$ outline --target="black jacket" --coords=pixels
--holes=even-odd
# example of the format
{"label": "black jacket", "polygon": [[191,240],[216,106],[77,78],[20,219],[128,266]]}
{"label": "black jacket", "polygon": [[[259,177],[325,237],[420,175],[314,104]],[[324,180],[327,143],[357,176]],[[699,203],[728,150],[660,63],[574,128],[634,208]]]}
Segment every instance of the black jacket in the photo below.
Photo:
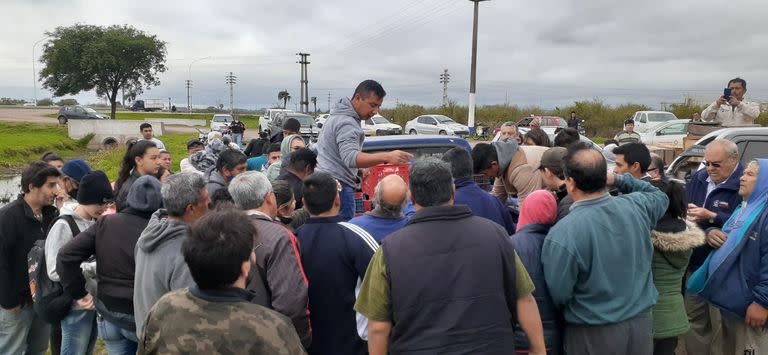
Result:
{"label": "black jacket", "polygon": [[132,185],[141,175],[134,169],[134,170],[127,179],[120,187],[116,194],[115,205],[118,212],[128,207],[127,199],[128,193]]}
{"label": "black jacket", "polygon": [[290,184],[295,200],[295,209],[301,209],[303,206],[303,200],[302,202],[303,194],[303,181],[297,176],[291,172],[287,171],[283,172],[281,171],[280,175],[278,176],[277,180],[281,180],[285,181]]}
{"label": "black jacket", "polygon": [[23,196],[19,196],[19,198],[0,209],[0,308],[9,309],[22,305],[31,304],[32,300],[29,285],[27,256],[35,241],[41,239],[45,239],[48,225],[59,215],[56,208],[52,206],[46,206],[42,208],[43,217],[42,222],[35,219],[30,206],[23,200]]}
{"label": "black jacket", "polygon": [[80,299],[86,295],[85,282],[81,269],[80,264],[92,255],[96,255],[98,283],[98,298],[111,311],[129,314],[133,314],[133,292],[135,269],[135,246],[140,235],[148,223],[151,213],[144,213],[128,208],[122,211],[113,215],[103,216],[92,226],[61,248],[57,257],[57,268],[64,290],[75,299]]}
{"label": "black jacket", "polygon": [[426,207],[415,213],[405,227],[384,239],[382,246],[389,284],[393,327],[390,338],[390,353],[493,354],[514,353],[514,322],[517,298],[515,254],[506,231],[499,225],[487,219],[475,216],[466,205]]}

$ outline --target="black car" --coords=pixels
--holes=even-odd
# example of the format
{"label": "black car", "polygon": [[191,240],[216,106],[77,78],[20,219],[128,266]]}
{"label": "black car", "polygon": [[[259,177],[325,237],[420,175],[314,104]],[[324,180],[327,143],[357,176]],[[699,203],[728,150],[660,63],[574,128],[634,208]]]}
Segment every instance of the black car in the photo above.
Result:
{"label": "black car", "polygon": [[58,116],[58,120],[59,124],[65,124],[71,119],[110,119],[110,117],[105,115],[100,114],[93,109],[89,107],[79,106],[67,106],[59,108]]}

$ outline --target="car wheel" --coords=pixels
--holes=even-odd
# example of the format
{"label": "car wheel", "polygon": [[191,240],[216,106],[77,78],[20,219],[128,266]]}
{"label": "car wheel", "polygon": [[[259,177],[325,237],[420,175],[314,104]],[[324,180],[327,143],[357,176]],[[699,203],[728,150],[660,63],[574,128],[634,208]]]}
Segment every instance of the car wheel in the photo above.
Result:
{"label": "car wheel", "polygon": [[447,135],[447,132],[443,130],[441,130],[440,132],[439,130],[439,135]]}
{"label": "car wheel", "polygon": [[417,131],[413,129],[409,131],[409,134],[412,135],[416,135],[417,133]]}
{"label": "car wheel", "polygon": [[59,116],[58,119],[58,123],[63,125],[67,123],[67,118],[64,116]]}

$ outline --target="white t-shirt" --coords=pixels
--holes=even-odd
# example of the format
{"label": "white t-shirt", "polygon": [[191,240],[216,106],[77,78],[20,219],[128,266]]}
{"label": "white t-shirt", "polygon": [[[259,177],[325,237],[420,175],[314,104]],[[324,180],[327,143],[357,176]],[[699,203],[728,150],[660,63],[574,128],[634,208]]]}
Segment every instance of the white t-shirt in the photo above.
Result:
{"label": "white t-shirt", "polygon": [[[157,146],[157,148],[160,150],[166,150],[164,143],[158,139],[154,137],[148,140],[152,142]],[[142,140],[146,140],[144,139],[139,139]]]}

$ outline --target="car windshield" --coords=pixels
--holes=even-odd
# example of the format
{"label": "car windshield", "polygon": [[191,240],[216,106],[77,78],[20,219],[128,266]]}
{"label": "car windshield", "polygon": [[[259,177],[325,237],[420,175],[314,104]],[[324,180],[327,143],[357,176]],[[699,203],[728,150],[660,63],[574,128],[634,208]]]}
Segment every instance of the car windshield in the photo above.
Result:
{"label": "car windshield", "polygon": [[95,114],[97,113],[94,109],[87,107],[83,109],[86,111],[84,112]]}
{"label": "car windshield", "polygon": [[386,124],[390,123],[387,119],[381,116],[374,116],[376,117],[372,117],[372,121],[377,124]]}
{"label": "car windshield", "polygon": [[434,115],[436,116],[432,116],[440,123],[453,123],[454,121],[450,118],[446,116],[440,115]]}
{"label": "car windshield", "polygon": [[676,119],[675,115],[671,113],[648,113],[648,120],[652,122],[665,122],[671,120]]}
{"label": "car windshield", "polygon": [[215,115],[213,118],[213,122],[230,122],[233,120],[231,116],[227,115]]}
{"label": "car windshield", "polygon": [[288,118],[293,118],[300,122],[301,126],[306,126],[315,125],[315,121],[309,116],[299,115],[295,115],[297,116],[288,116]]}

